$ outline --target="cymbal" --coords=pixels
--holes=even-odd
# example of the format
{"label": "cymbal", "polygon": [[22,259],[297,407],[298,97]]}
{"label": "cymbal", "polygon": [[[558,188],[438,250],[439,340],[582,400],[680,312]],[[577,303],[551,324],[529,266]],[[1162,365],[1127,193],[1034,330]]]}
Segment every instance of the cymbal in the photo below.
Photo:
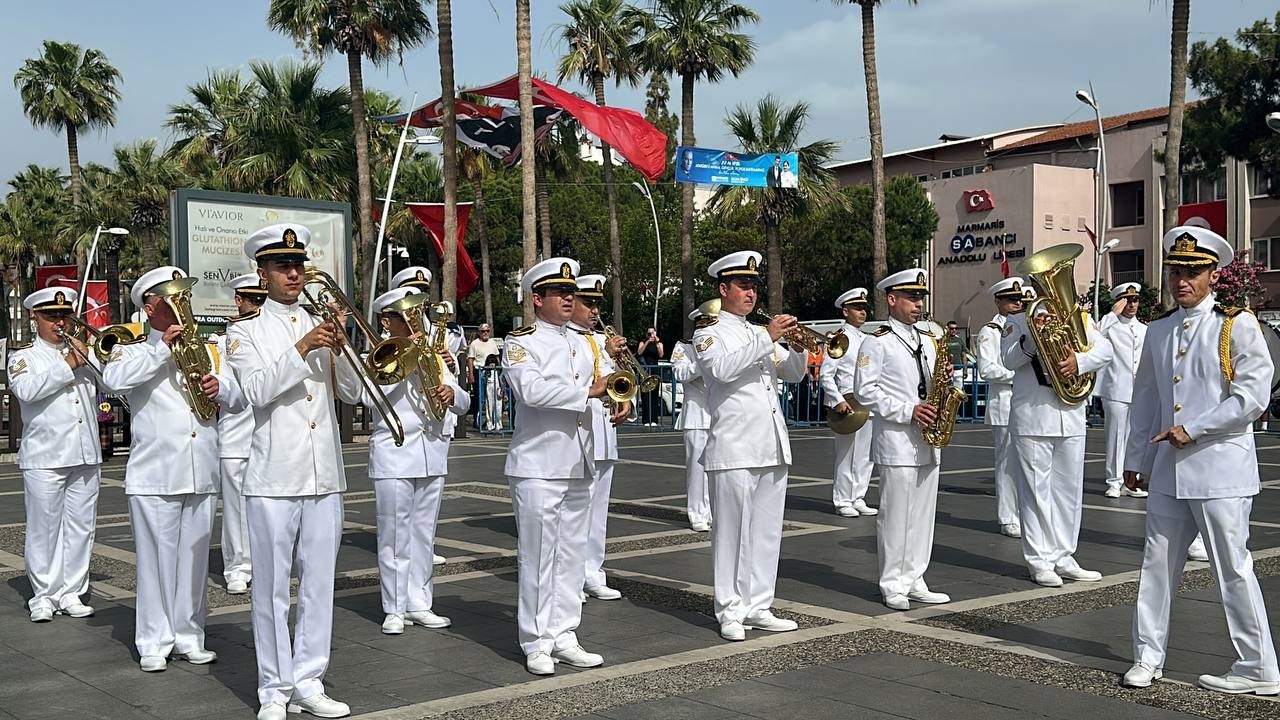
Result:
{"label": "cymbal", "polygon": [[851,434],[856,432],[870,419],[870,411],[858,403],[853,393],[846,393],[843,397],[844,401],[852,407],[852,411],[846,414],[839,414],[832,410],[828,410],[828,421],[830,429],[837,434]]}

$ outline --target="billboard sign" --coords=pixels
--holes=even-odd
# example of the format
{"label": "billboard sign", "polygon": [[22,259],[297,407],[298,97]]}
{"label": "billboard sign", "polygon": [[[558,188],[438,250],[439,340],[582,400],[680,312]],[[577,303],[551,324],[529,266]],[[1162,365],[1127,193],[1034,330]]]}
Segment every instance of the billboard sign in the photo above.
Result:
{"label": "billboard sign", "polygon": [[198,322],[218,325],[237,313],[229,283],[234,277],[256,271],[256,264],[243,253],[244,241],[261,227],[278,223],[295,223],[306,226],[311,232],[311,242],[307,248],[312,264],[330,274],[351,298],[354,286],[350,204],[345,203],[180,188],[171,196],[171,257],[174,264],[183,268],[199,281],[192,289],[192,312]]}
{"label": "billboard sign", "polygon": [[751,187],[798,188],[799,169],[797,152],[757,154],[693,147],[681,146],[677,148],[675,178],[677,182]]}

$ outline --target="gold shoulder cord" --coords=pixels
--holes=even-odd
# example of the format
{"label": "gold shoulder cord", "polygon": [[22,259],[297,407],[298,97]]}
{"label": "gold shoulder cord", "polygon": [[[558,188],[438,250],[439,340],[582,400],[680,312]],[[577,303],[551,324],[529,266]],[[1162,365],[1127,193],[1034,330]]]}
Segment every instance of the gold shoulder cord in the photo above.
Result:
{"label": "gold shoulder cord", "polygon": [[589,343],[593,354],[593,369],[592,380],[593,384],[600,379],[600,353],[592,333],[585,336]]}
{"label": "gold shoulder cord", "polygon": [[1218,346],[1218,351],[1221,369],[1224,379],[1229,383],[1233,382],[1234,372],[1230,351],[1230,338],[1232,326],[1236,318],[1236,315],[1228,315],[1225,319],[1220,334]]}

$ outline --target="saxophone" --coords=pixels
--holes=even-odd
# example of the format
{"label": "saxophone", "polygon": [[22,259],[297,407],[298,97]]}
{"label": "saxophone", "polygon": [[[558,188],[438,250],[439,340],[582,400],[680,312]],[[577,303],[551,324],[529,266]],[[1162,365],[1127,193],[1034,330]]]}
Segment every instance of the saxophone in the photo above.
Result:
{"label": "saxophone", "polygon": [[197,334],[198,326],[194,319],[191,308],[191,288],[199,281],[195,278],[183,277],[176,273],[174,279],[161,284],[151,290],[150,294],[160,296],[172,309],[183,331],[171,347],[172,356],[181,373],[189,405],[196,416],[202,420],[209,420],[216,415],[218,407],[215,401],[205,395],[203,389],[203,378],[214,371],[206,344]]}
{"label": "saxophone", "polygon": [[930,390],[924,402],[934,407],[937,412],[934,421],[922,429],[923,437],[930,446],[941,449],[947,446],[951,440],[960,405],[967,398],[967,394],[953,387],[951,383],[953,367],[949,357],[936,342],[935,345],[935,360]]}

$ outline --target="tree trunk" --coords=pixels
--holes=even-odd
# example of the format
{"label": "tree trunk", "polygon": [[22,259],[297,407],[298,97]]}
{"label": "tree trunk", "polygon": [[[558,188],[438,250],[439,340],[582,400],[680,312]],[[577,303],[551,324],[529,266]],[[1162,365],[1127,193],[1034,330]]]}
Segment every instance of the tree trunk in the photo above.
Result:
{"label": "tree trunk", "polygon": [[[622,291],[623,274],[617,210],[617,193],[610,145],[602,140],[601,144],[603,164],[603,176],[605,184],[609,223],[612,305],[612,325],[619,334],[625,334],[624,327]],[[605,106],[604,76],[598,74],[593,74],[593,86],[597,105]]]}
{"label": "tree trunk", "polygon": [[0,313],[0,337],[10,341],[13,339],[10,333],[10,312],[9,293],[7,289],[4,277],[8,269],[8,265],[0,265]]}
{"label": "tree trunk", "polygon": [[483,182],[478,179],[472,182],[474,191],[474,206],[472,212],[470,225],[474,230],[479,240],[481,255],[481,277],[484,302],[484,311],[485,321],[490,327],[494,328],[492,296],[490,281],[490,266],[489,247],[483,213],[484,207]]}
{"label": "tree trunk", "polygon": [[[516,32],[518,63],[519,107],[521,118],[521,146],[528,150],[522,153],[522,227],[523,269],[527,271],[535,264],[536,244],[536,231],[535,170],[536,164],[532,91],[530,10],[530,0],[516,0]],[[533,322],[533,307],[531,297],[526,294],[523,298],[524,323],[528,324]]]}
{"label": "tree trunk", "polygon": [[[867,101],[871,155],[873,210],[873,282],[878,282],[888,275],[887,264],[883,144],[876,64],[874,12],[875,3],[870,0],[859,0],[861,5],[862,31],[862,45]],[[884,293],[876,292],[875,297],[875,318],[880,319],[888,318],[887,303]]]}
{"label": "tree trunk", "polygon": [[359,232],[359,252],[357,256],[357,275],[360,285],[357,297],[365,297],[376,282],[376,267],[372,264],[377,237],[372,217],[371,204],[372,203],[366,110],[362,76],[362,55],[356,50],[348,50],[347,57],[357,168],[357,188],[358,192],[357,225]]}
{"label": "tree trunk", "polygon": [[536,170],[537,202],[538,207],[539,229],[541,237],[541,259],[545,260],[553,256],[551,225],[549,203],[549,190],[547,184],[547,173],[544,166],[538,166]]}
{"label": "tree trunk", "polygon": [[[695,292],[695,270],[693,266],[692,234],[693,224],[694,185],[690,183],[681,183],[681,225],[680,236],[681,244],[682,286],[681,291],[682,295],[683,337],[692,337],[694,322],[687,318],[696,305]],[[681,144],[689,148],[695,144],[693,119],[694,107],[694,75],[682,72]]]}
{"label": "tree trunk", "polygon": [[1178,207],[1180,203],[1180,157],[1186,94],[1188,57],[1187,49],[1190,0],[1173,0],[1171,48],[1171,77],[1168,124],[1164,161],[1165,186],[1163,192],[1163,216],[1162,232],[1167,232],[1177,225]]}
{"label": "tree trunk", "polygon": [[[107,284],[107,300],[110,324],[116,324],[129,317],[130,313],[122,311],[121,304],[119,260],[120,247],[114,236],[110,236],[104,248],[103,271]],[[151,269],[150,265],[147,270]]]}
{"label": "tree trunk", "polygon": [[[74,124],[68,121],[66,125],[70,179],[70,187],[74,207],[82,206],[82,175],[78,150],[78,127]],[[83,277],[87,267],[87,250],[82,243],[76,243],[75,248],[75,254],[78,271],[77,277]]]}
{"label": "tree trunk", "polygon": [[[780,234],[778,224],[766,221],[764,225],[764,232],[766,240],[766,261],[768,265],[767,276],[768,286],[767,291],[768,311],[775,314],[787,312],[784,297],[784,276],[782,270],[782,259],[780,245]],[[771,189],[765,192],[773,192]]]}
{"label": "tree trunk", "polygon": [[157,248],[156,229],[148,227],[142,229],[142,265],[145,272],[158,266],[157,261]]}
{"label": "tree trunk", "polygon": [[445,207],[444,220],[444,251],[441,288],[443,300],[457,306],[457,209],[458,159],[457,149],[454,72],[450,0],[436,0],[437,10],[437,34],[439,53],[443,117],[442,137],[444,198]]}

